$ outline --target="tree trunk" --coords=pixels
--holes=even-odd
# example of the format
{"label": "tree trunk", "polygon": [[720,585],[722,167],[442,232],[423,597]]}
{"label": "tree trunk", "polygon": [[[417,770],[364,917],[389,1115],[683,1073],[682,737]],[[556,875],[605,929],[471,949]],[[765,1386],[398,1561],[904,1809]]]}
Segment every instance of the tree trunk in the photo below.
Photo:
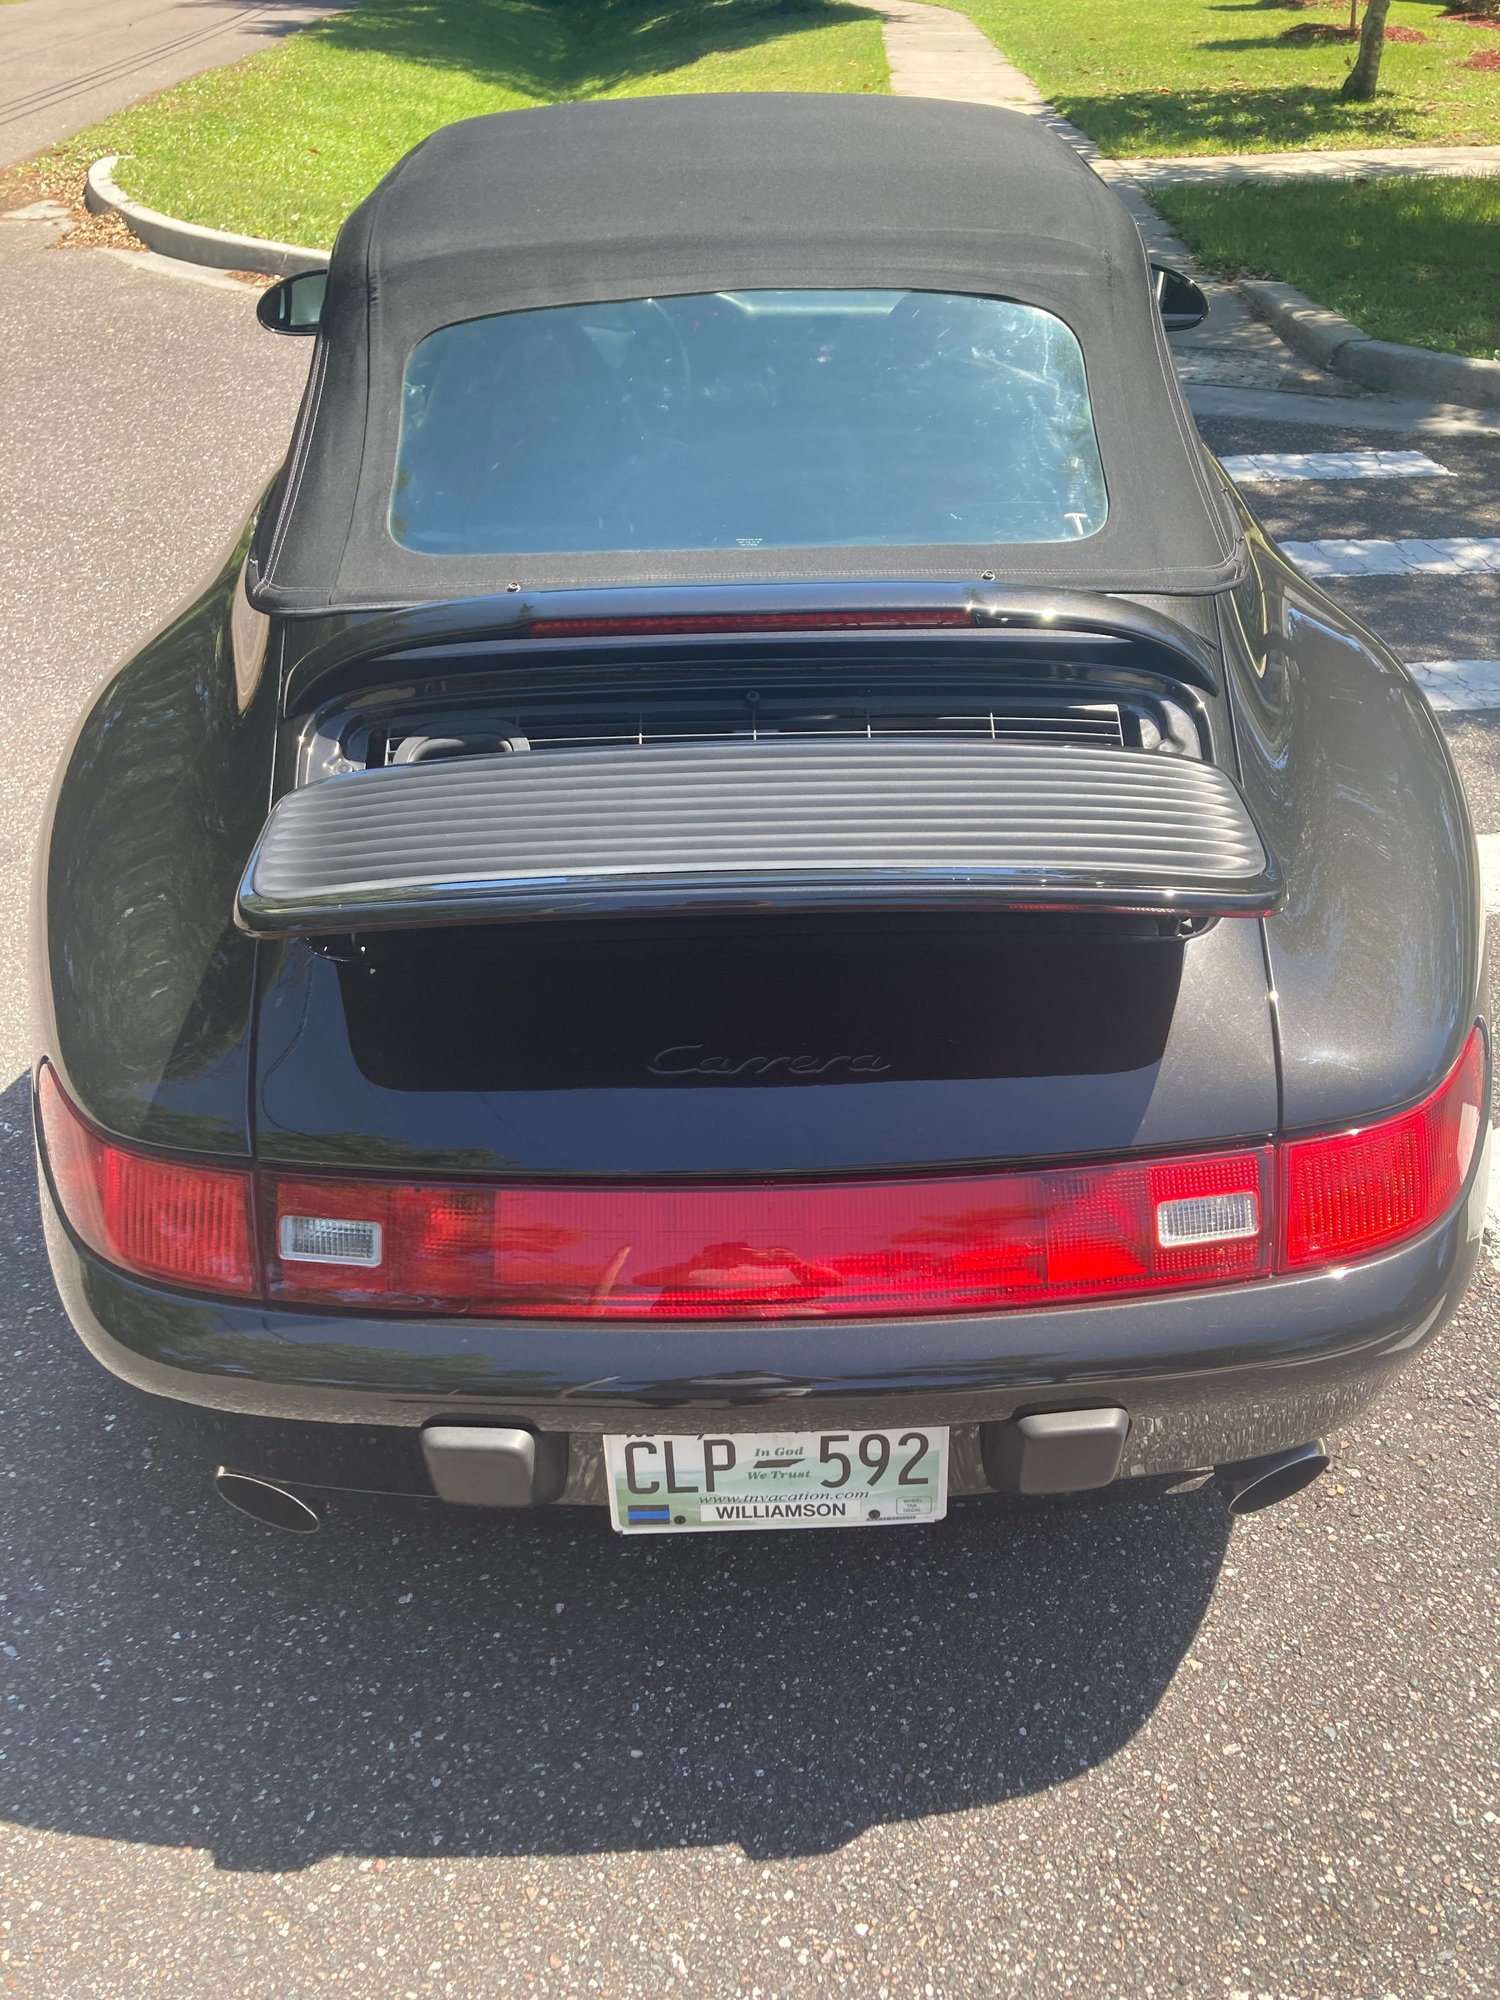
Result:
{"label": "tree trunk", "polygon": [[1368,0],[1357,58],[1339,94],[1346,98],[1364,101],[1373,99],[1376,95],[1389,0]]}

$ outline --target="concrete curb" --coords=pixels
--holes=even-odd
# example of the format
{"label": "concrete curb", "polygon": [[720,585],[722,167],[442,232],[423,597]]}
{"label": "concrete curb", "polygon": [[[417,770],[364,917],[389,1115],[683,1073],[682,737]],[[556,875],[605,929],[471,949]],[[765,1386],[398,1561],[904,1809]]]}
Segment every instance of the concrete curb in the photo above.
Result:
{"label": "concrete curb", "polygon": [[1372,339],[1363,329],[1323,307],[1289,284],[1243,279],[1238,286],[1254,313],[1268,323],[1292,347],[1322,368],[1373,390],[1435,402],[1481,409],[1500,409],[1500,363]]}
{"label": "concrete curb", "polygon": [[326,268],[330,257],[326,251],[218,231],[181,221],[133,202],[115,183],[112,177],[120,156],[105,156],[90,166],[85,183],[85,204],[91,213],[117,215],[133,235],[157,253],[181,261],[222,270],[240,270],[280,276]]}

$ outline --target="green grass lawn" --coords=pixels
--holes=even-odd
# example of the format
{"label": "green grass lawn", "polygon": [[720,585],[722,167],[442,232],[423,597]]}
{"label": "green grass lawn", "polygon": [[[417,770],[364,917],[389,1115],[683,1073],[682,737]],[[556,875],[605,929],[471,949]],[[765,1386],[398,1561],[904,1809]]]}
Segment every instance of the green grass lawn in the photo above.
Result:
{"label": "green grass lawn", "polygon": [[1348,0],[1329,0],[1303,9],[1293,0],[957,0],[957,4],[1062,110],[1109,153],[1122,156],[1345,146],[1500,142],[1500,71],[1464,68],[1470,55],[1500,49],[1500,33],[1439,19],[1443,0],[1393,0],[1388,25],[1427,36],[1425,44],[1389,42],[1383,52],[1379,97],[1367,106],[1343,102],[1337,93],[1352,60],[1352,45],[1283,41],[1289,27],[1348,22]]}
{"label": "green grass lawn", "polygon": [[573,99],[730,90],[887,91],[888,75],[878,18],[840,0],[365,0],[355,10],[314,24],[271,52],[195,78],[70,140],[66,156],[79,167],[107,152],[130,156],[118,175],[127,192],[151,206],[204,225],[326,246],[345,215],[397,159],[435,127],[476,114]]}
{"label": "green grass lawn", "polygon": [[1376,337],[1498,360],[1500,352],[1500,177],[1249,188],[1169,190],[1154,198],[1189,244],[1212,267],[1229,275],[1267,276],[1292,283]]}

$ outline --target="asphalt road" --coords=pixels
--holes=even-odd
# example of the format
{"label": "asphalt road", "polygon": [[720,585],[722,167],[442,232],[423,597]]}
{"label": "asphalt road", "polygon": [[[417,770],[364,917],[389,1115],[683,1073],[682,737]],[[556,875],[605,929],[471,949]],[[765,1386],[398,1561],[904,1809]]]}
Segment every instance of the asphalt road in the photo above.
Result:
{"label": "asphalt road", "polygon": [[[1449,1333],[1370,1418],[1338,1440],[1335,1473],[1298,1500],[1233,1527],[1212,1494],[1012,1512],[962,1504],[941,1529],[886,1537],[795,1535],[621,1546],[592,1514],[514,1520],[350,1501],[309,1541],[275,1537],[233,1516],[79,1348],[51,1291],[32,1198],[20,976],[29,842],[49,771],[77,710],[114,658],[166,612],[230,531],[285,438],[303,356],[256,333],[245,293],[166,278],[103,253],[50,251],[38,225],[0,225],[0,318],[10,368],[0,469],[0,691],[8,756],[0,854],[5,1089],[0,1114],[5,1519],[0,1594],[0,1993],[303,1996],[853,1996],[867,2000],[1079,1994],[1090,2000],[1492,2000],[1497,1984],[1496,1348],[1500,1287],[1490,1270]],[[1497,653],[1494,599],[1453,581],[1355,586],[1361,609],[1430,656]],[[1366,533],[1409,531],[1414,492],[1259,494],[1272,525],[1305,538],[1357,506]],[[1445,438],[1465,483],[1435,504],[1496,517],[1500,441]],[[1455,731],[1483,831],[1500,831],[1492,723]],[[1336,438],[1239,422],[1207,427],[1221,450],[1323,448]]]}
{"label": "asphalt road", "polygon": [[203,70],[256,52],[335,7],[296,0],[147,0],[135,0],[126,8],[117,0],[18,0],[0,10],[0,167],[20,161],[127,104]]}

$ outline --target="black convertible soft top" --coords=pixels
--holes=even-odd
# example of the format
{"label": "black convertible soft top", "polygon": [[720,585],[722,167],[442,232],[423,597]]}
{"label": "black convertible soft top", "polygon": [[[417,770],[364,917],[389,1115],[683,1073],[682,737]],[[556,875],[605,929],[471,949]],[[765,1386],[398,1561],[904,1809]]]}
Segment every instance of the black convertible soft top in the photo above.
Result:
{"label": "black convertible soft top", "polygon": [[[323,325],[288,467],[258,538],[250,595],[262,609],[304,613],[408,604],[504,589],[853,577],[978,578],[1113,590],[1203,594],[1237,579],[1244,559],[1237,525],[1208,467],[1178,387],[1138,232],[1126,209],[1072,149],[1026,115],[953,102],[747,93],[584,103],[480,117],[439,130],[400,162],[344,224],[333,251]],[[1104,528],[1081,541],[1007,546],[610,552],[515,556],[429,555],[398,546],[387,529],[405,362],[416,343],[435,329],[482,315],[577,303],[734,290],[827,287],[997,294],[1052,311],[1072,327],[1084,354],[1110,505]]]}

